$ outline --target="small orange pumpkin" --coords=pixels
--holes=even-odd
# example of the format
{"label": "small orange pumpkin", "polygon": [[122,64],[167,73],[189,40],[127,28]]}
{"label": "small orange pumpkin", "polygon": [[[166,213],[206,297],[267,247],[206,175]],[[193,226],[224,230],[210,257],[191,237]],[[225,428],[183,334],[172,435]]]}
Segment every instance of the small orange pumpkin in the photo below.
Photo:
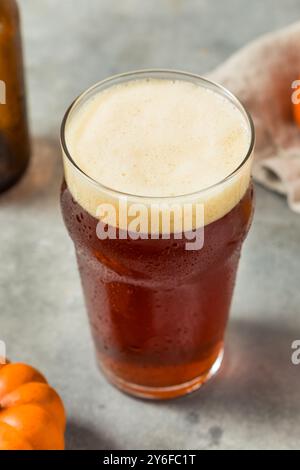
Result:
{"label": "small orange pumpkin", "polygon": [[[300,126],[300,102],[298,103],[293,103],[293,110],[295,122]],[[300,97],[300,84],[296,89],[296,93],[298,98]]]}
{"label": "small orange pumpkin", "polygon": [[62,402],[56,391],[49,386],[45,378],[35,369],[28,365],[15,363],[0,366],[0,450],[64,450],[64,434],[66,422],[65,410]]}

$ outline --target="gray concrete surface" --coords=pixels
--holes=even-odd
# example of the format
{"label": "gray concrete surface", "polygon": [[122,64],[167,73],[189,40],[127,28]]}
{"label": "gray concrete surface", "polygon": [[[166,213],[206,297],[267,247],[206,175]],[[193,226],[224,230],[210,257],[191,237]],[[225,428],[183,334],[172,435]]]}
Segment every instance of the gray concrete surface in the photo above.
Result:
{"label": "gray concrete surface", "polygon": [[300,448],[300,368],[291,364],[291,342],[300,337],[300,291],[299,287],[300,217],[290,213],[283,199],[258,187],[256,216],[242,258],[228,333],[225,363],[219,376],[198,392],[186,398],[164,403],[147,403],[127,397],[108,385],[96,368],[72,246],[61,220],[58,202],[61,168],[57,136],[58,128],[63,112],[75,95],[94,82],[113,73],[144,67],[169,67],[204,73],[251,39],[264,32],[287,24],[299,18],[300,4],[299,0],[228,0],[222,1],[200,0],[89,0],[85,2],[78,0],[21,0],[22,8],[34,152],[32,164],[26,176],[18,186],[0,198],[0,338],[6,341],[9,358],[27,361],[40,368],[62,395],[68,412],[67,446],[71,449],[138,449],[142,448],[223,449]]}

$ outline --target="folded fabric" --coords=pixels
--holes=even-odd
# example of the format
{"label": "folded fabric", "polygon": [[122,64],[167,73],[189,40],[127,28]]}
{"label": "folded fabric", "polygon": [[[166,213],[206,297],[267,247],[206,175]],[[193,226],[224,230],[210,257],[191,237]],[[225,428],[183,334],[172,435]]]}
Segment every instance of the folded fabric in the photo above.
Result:
{"label": "folded fabric", "polygon": [[209,78],[224,85],[238,97],[250,112],[253,118],[256,130],[256,144],[253,174],[256,180],[270,189],[287,196],[289,207],[294,211],[300,213],[300,129],[293,120],[292,105],[293,82],[300,78],[300,21],[279,31],[267,34],[251,43],[236,53],[224,63],[209,74]]}

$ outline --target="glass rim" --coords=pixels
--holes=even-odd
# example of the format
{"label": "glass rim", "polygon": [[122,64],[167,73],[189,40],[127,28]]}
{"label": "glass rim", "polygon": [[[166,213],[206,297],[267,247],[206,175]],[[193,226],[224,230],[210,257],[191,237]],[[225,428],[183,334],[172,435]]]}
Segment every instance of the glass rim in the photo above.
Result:
{"label": "glass rim", "polygon": [[[111,193],[118,197],[127,197],[134,198],[138,200],[176,200],[180,198],[185,198],[196,197],[225,184],[237,175],[244,166],[250,159],[252,155],[255,143],[255,127],[251,115],[237,97],[225,87],[213,81],[196,74],[178,70],[166,69],[154,69],[145,69],[116,74],[100,81],[96,83],[80,94],[71,104],[67,110],[63,118],[60,131],[60,141],[63,152],[74,169],[84,178],[94,185],[96,185],[100,190]],[[132,81],[141,78],[154,78],[161,75],[168,76],[163,79],[179,79],[201,84],[208,89],[213,90],[233,103],[243,115],[250,131],[250,140],[248,149],[242,161],[234,170],[219,181],[213,184],[190,193],[180,194],[173,196],[153,196],[141,195],[120,191],[103,184],[84,172],[74,160],[69,152],[66,140],[66,130],[71,113],[91,94],[100,88],[105,89],[118,83],[125,81]]]}

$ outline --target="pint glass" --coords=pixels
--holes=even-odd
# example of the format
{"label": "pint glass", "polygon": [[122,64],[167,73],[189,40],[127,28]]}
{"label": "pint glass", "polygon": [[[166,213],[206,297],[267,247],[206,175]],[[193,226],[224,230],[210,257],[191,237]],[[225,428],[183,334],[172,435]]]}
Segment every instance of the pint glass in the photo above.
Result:
{"label": "pint glass", "polygon": [[[179,72],[153,70],[122,74],[99,83],[80,96],[71,106],[64,117],[61,134],[65,178],[61,189],[61,205],[65,224],[74,243],[98,364],[108,379],[121,390],[139,397],[158,399],[172,398],[195,390],[216,373],[222,361],[224,337],[242,245],[250,226],[253,210],[253,192],[251,180],[251,163],[254,140],[252,120],[239,101],[225,89],[198,76]],[[192,206],[192,214],[179,230],[174,212],[169,218],[170,234],[165,233],[163,219],[169,207],[183,208]],[[134,229],[128,225],[135,212],[130,210],[135,206],[144,208],[143,218],[148,220]],[[193,235],[200,242],[196,250],[188,246]],[[182,82],[195,94],[191,99],[181,86]],[[101,170],[95,175],[93,170],[102,158]],[[116,209],[117,216],[108,215],[108,207]],[[158,223],[152,234],[152,222],[156,214]],[[200,207],[200,219],[195,216],[195,206]],[[128,182],[128,190],[121,185],[123,179]],[[143,161],[149,159],[151,153],[151,164],[143,165]],[[175,182],[171,191],[169,185],[173,177]],[[204,182],[209,170],[209,185]],[[120,205],[127,211],[120,215]],[[89,145],[97,139],[97,147]],[[107,109],[107,100],[114,104]],[[227,107],[223,117],[222,106]],[[231,166],[234,152],[235,164]],[[173,85],[179,90],[174,94]]]}

